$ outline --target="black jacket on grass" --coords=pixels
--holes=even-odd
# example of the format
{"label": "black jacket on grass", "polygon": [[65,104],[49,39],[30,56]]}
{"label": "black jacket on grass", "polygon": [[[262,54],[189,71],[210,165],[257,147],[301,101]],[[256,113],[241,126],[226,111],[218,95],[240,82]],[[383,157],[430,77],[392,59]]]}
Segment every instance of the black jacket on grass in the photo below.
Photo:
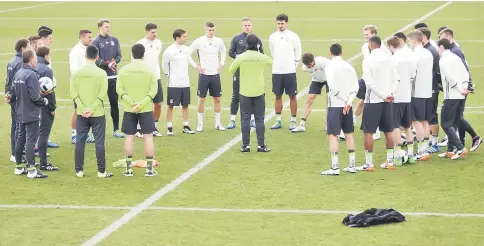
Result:
{"label": "black jacket on grass", "polygon": [[374,225],[393,223],[401,222],[405,221],[405,216],[393,209],[381,209],[371,208],[359,214],[355,215],[350,214],[343,219],[342,223],[350,227],[366,227]]}

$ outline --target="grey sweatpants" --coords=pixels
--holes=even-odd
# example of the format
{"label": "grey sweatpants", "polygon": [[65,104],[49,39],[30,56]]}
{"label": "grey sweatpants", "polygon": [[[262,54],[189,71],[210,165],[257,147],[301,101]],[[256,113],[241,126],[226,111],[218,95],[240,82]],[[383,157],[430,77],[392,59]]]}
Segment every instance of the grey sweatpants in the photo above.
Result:
{"label": "grey sweatpants", "polygon": [[83,171],[84,165],[85,147],[88,136],[89,131],[92,127],[92,132],[94,136],[95,142],[95,148],[98,170],[98,172],[103,173],[105,172],[106,165],[105,154],[105,143],[106,121],[105,116],[85,118],[79,115],[78,114],[76,122],[76,132],[77,130],[75,149],[75,168],[76,172]]}
{"label": "grey sweatpants", "polygon": [[456,129],[461,123],[465,105],[465,99],[446,99],[443,103],[441,113],[441,126],[444,131],[448,137],[448,152],[452,152],[455,146],[459,150],[463,149],[463,144],[459,138],[457,134]]}
{"label": "grey sweatpants", "polygon": [[25,154],[27,161],[27,166],[31,167],[35,166],[35,152],[34,148],[38,138],[39,130],[39,121],[32,121],[34,122],[22,123],[18,123],[17,134],[17,138],[15,146],[15,154],[16,164],[18,165],[22,164],[22,159],[24,148],[25,146]]}
{"label": "grey sweatpants", "polygon": [[265,146],[264,140],[265,128],[264,122],[265,114],[265,94],[259,96],[255,97],[247,97],[240,94],[240,105],[241,125],[242,137],[243,145],[246,146],[250,144],[250,132],[251,128],[250,123],[251,119],[251,115],[254,114],[255,123],[256,127],[256,131],[258,146]]}
{"label": "grey sweatpants", "polygon": [[54,121],[54,117],[51,113],[49,109],[48,110],[45,106],[42,110],[42,114],[40,124],[39,136],[37,145],[38,147],[39,154],[40,160],[40,165],[43,166],[48,165],[47,156],[48,141],[51,131]]}

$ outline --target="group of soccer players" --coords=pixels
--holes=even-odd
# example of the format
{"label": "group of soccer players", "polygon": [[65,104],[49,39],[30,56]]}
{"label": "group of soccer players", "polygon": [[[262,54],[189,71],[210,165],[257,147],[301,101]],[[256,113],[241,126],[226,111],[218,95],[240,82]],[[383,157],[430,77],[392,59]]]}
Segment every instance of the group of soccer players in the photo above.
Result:
{"label": "group of soccer players", "polygon": [[[328,105],[326,130],[329,137],[332,167],[322,175],[339,175],[338,138],[346,140],[350,159],[349,166],[343,170],[354,174],[357,170],[373,171],[373,140],[379,138],[380,130],[386,135],[387,159],[380,167],[390,169],[402,164],[402,146],[407,145],[408,163],[429,159],[430,153],[439,152],[439,146],[448,142],[448,150],[438,156],[456,159],[467,154],[464,144],[466,131],[473,139],[471,151],[477,150],[482,141],[463,116],[466,95],[474,90],[464,56],[453,37],[453,31],[445,26],[438,31],[440,40],[436,42],[430,39],[430,31],[423,22],[407,35],[398,32],[385,43],[378,37],[376,27],[371,25],[364,27],[365,43],[363,47],[363,76],[359,81],[353,66],[342,59],[343,46],[336,44],[330,46],[331,59],[302,52],[301,40],[296,33],[288,29],[289,16],[283,14],[276,16],[277,30],[269,36],[269,46],[272,59],[257,57],[261,62],[272,65],[272,92],[276,95],[275,105],[276,121],[270,129],[282,129],[282,97],[284,93],[289,96],[291,116],[288,129],[293,132],[303,132],[313,102],[326,84]],[[70,92],[76,109],[72,116],[72,143],[76,144],[75,153],[75,169],[77,177],[83,177],[85,143],[95,143],[99,178],[113,177],[106,169],[104,141],[106,126],[104,112],[105,95],[109,101],[113,128],[112,137],[125,138],[126,169],[123,175],[132,177],[133,136],[143,137],[147,162],[145,176],[155,176],[153,136],[162,136],[158,129],[163,97],[161,69],[167,77],[167,106],[166,119],[167,135],[175,135],[172,119],[174,106],[182,106],[183,133],[195,134],[189,125],[190,84],[189,65],[198,71],[198,119],[196,131],[204,131],[204,100],[209,93],[214,102],[215,129],[223,131],[220,99],[222,92],[220,76],[226,60],[226,48],[223,40],[215,36],[215,25],[209,21],[205,26],[205,35],[196,39],[189,47],[185,45],[187,34],[182,28],[173,31],[174,42],[163,51],[161,66],[158,61],[162,51],[162,43],[157,37],[157,25],[150,23],[145,26],[146,35],[131,48],[131,63],[118,70],[122,57],[119,40],[110,33],[110,20],[100,20],[98,24],[99,34],[93,39],[91,30],[79,31],[79,43],[74,46],[69,55],[71,75]],[[8,67],[6,99],[12,106],[12,161],[16,161],[15,175],[27,174],[28,178],[46,178],[41,170],[53,171],[59,169],[48,162],[46,148],[55,113],[55,92],[31,94],[36,79],[47,76],[55,81],[52,70],[48,65],[50,52],[44,39],[52,41],[52,29],[42,26],[42,36],[18,41],[15,48],[17,52]],[[242,21],[243,32],[232,39],[228,55],[235,59],[248,50],[264,53],[261,40],[252,33],[252,20],[245,17]],[[302,60],[301,69],[313,75],[303,116],[297,125],[297,103],[298,85],[296,72]],[[366,162],[362,166],[356,167],[354,139],[352,135],[356,118],[362,114]],[[237,67],[233,77],[233,92],[228,129],[234,129],[241,95],[241,72]],[[438,119],[437,110],[439,89],[444,92],[444,101],[440,124],[447,135],[443,143],[438,143]],[[265,108],[265,98],[251,112],[244,111],[244,115],[251,115],[250,126],[255,127],[254,110]],[[119,124],[119,102],[125,107],[121,130]],[[37,168],[34,157],[37,144],[41,162]],[[258,144],[258,153],[271,151],[264,144]],[[251,150],[246,140],[241,149],[242,153]],[[355,97],[360,100],[353,114],[352,106]],[[191,57],[196,51],[199,59],[199,65]],[[414,132],[418,147],[414,153]],[[405,133],[405,142],[400,135],[402,129]],[[258,142],[263,143],[263,130],[262,135]],[[87,135],[91,129],[94,137]],[[249,35],[252,43],[248,44]]]}

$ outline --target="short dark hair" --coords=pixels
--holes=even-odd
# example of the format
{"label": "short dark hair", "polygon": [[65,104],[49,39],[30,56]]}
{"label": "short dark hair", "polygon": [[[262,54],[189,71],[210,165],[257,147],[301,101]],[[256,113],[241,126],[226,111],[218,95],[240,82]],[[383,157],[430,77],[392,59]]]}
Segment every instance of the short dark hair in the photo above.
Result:
{"label": "short dark hair", "polygon": [[30,42],[26,39],[21,39],[17,41],[15,45],[15,51],[20,52],[22,51],[22,47],[24,49],[26,49],[29,43]]}
{"label": "short dark hair", "polygon": [[46,26],[40,26],[38,30],[38,34],[39,36],[44,38],[52,34],[53,32],[54,31],[50,28]]}
{"label": "short dark hair", "polygon": [[285,14],[280,14],[276,17],[276,21],[283,21],[288,22],[288,16]]}
{"label": "short dark hair", "polygon": [[50,48],[46,46],[42,46],[37,49],[37,56],[39,57],[41,57],[46,58],[44,57],[50,54]]}
{"label": "short dark hair", "polygon": [[414,29],[418,29],[424,27],[424,28],[428,28],[427,24],[425,23],[419,23],[415,25],[414,28]]}
{"label": "short dark hair", "polygon": [[99,51],[97,47],[93,45],[89,45],[86,49],[86,55],[87,59],[93,60],[96,59],[99,53]]}
{"label": "short dark hair", "polygon": [[452,47],[452,45],[448,39],[442,38],[444,39],[440,39],[437,43],[437,45],[438,47],[442,46],[445,48],[443,49],[450,50]]}
{"label": "short dark hair", "polygon": [[368,42],[370,43],[374,43],[375,44],[379,47],[381,47],[381,41],[380,37],[376,36],[374,36],[370,38]]}
{"label": "short dark hair", "polygon": [[445,33],[446,33],[453,37],[454,35],[454,34],[453,30],[449,28],[446,28],[444,29],[439,32],[439,35]]}
{"label": "short dark hair", "polygon": [[182,35],[186,33],[186,31],[182,29],[176,29],[175,31],[174,29],[173,35],[173,39],[176,40],[176,38],[181,38]]}
{"label": "short dark hair", "polygon": [[312,53],[305,53],[304,55],[303,53],[302,59],[302,63],[307,66],[311,64],[312,62],[313,64],[314,58],[314,57]]}
{"label": "short dark hair", "polygon": [[335,43],[330,46],[330,53],[334,56],[340,56],[342,53],[342,47],[339,43]]}
{"label": "short dark hair", "polygon": [[133,58],[136,59],[142,59],[144,56],[145,51],[145,47],[141,44],[137,44],[133,45],[131,50]]}
{"label": "short dark hair", "polygon": [[431,35],[431,33],[430,29],[426,28],[427,27],[422,27],[417,29],[420,30],[427,39],[430,39]]}
{"label": "short dark hair", "polygon": [[259,51],[257,50],[259,50],[258,46],[259,42],[259,38],[254,34],[250,34],[246,36],[247,50]]}
{"label": "short dark hair", "polygon": [[29,63],[32,58],[33,57],[35,56],[35,52],[33,50],[29,49],[25,50],[22,54],[22,59],[23,63]]}
{"label": "short dark hair", "polygon": [[394,36],[400,39],[404,40],[405,43],[407,41],[407,39],[406,35],[402,32],[398,32],[394,34]]}
{"label": "short dark hair", "polygon": [[153,29],[157,29],[157,25],[153,23],[148,23],[145,27],[145,31],[149,31]]}
{"label": "short dark hair", "polygon": [[205,27],[207,27],[211,28],[215,27],[215,24],[211,22],[207,22],[205,25]]}
{"label": "short dark hair", "polygon": [[439,35],[441,31],[445,29],[447,29],[447,27],[445,26],[441,26],[443,27],[439,27],[437,32],[438,32]]}
{"label": "short dark hair", "polygon": [[79,32],[79,38],[81,38],[85,35],[87,34],[91,34],[92,32],[89,30],[85,29],[81,29]]}
{"label": "short dark hair", "polygon": [[107,19],[102,19],[100,20],[99,20],[97,24],[98,28],[102,27],[104,23],[109,23],[111,22]]}

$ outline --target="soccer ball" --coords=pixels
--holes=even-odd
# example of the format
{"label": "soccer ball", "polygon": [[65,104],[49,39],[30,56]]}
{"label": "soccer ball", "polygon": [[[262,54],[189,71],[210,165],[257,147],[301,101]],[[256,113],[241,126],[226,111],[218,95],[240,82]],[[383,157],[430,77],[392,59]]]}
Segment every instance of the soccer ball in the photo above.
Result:
{"label": "soccer ball", "polygon": [[40,87],[41,91],[47,93],[53,90],[54,88],[54,84],[52,80],[48,77],[43,77],[39,79]]}
{"label": "soccer ball", "polygon": [[408,155],[406,151],[402,150],[400,150],[400,155],[402,162],[402,164],[404,164],[408,162]]}

